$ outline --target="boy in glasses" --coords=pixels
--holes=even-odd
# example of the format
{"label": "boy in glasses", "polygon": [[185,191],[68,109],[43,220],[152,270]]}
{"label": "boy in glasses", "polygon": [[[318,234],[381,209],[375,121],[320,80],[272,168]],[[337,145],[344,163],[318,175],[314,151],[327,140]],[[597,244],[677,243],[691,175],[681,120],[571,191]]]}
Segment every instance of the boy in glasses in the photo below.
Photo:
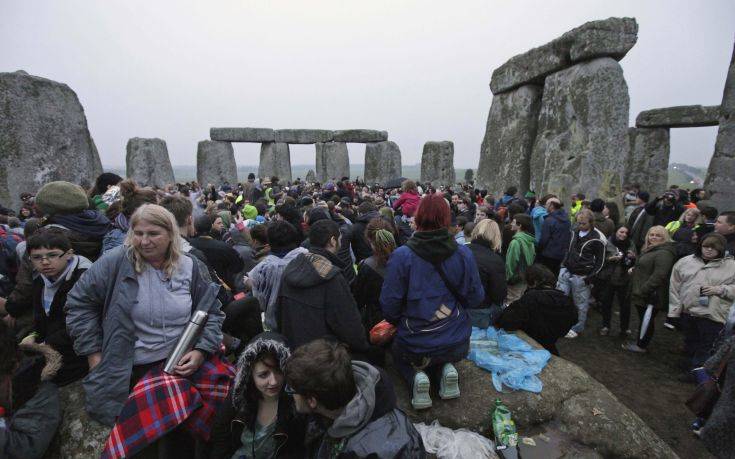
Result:
{"label": "boy in glasses", "polygon": [[31,304],[34,320],[33,332],[24,339],[22,343],[45,343],[61,354],[64,361],[53,382],[62,386],[82,378],[88,371],[87,359],[76,355],[73,350],[72,342],[66,330],[66,315],[64,309],[68,293],[80,277],[92,265],[89,260],[74,253],[69,238],[60,230],[49,228],[40,230],[28,239],[26,249],[34,269],[38,276],[34,279],[32,287]]}

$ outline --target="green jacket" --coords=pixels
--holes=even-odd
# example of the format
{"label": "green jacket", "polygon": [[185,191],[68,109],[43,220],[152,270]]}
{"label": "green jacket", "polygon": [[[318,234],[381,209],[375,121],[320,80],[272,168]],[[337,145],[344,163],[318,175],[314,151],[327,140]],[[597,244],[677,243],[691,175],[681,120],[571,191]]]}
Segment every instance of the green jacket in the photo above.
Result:
{"label": "green jacket", "polygon": [[652,303],[657,310],[668,310],[669,288],[669,282],[673,266],[677,259],[675,243],[667,242],[654,247],[647,251],[642,252],[638,257],[631,278],[631,302],[633,306],[643,307]]}
{"label": "green jacket", "polygon": [[535,237],[524,231],[520,231],[513,236],[506,255],[506,277],[511,285],[523,280],[526,268],[534,263],[535,255]]}

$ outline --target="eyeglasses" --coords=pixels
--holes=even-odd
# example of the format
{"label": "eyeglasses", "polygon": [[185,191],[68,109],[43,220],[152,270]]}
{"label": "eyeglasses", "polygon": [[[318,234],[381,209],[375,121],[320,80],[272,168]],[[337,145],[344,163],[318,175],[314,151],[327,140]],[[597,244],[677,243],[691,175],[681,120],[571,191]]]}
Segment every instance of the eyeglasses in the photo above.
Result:
{"label": "eyeglasses", "polygon": [[40,262],[44,260],[47,260],[51,262],[56,260],[62,257],[67,252],[61,253],[56,252],[52,252],[45,255],[35,254],[30,256],[30,259],[34,262]]}

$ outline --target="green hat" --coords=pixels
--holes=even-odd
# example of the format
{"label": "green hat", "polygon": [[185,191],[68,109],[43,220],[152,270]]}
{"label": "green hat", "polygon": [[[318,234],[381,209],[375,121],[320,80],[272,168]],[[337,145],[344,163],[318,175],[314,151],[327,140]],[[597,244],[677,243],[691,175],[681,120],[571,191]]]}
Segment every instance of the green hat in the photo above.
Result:
{"label": "green hat", "polygon": [[257,208],[250,204],[248,204],[243,207],[242,212],[243,216],[247,219],[254,219],[257,217],[258,213]]}
{"label": "green hat", "polygon": [[535,198],[536,196],[535,192],[533,191],[527,191],[524,196],[526,198]]}
{"label": "green hat", "polygon": [[88,208],[89,204],[87,196],[85,192],[80,186],[64,181],[57,181],[48,183],[41,188],[37,194],[35,200],[36,205],[43,215],[70,214],[80,213]]}

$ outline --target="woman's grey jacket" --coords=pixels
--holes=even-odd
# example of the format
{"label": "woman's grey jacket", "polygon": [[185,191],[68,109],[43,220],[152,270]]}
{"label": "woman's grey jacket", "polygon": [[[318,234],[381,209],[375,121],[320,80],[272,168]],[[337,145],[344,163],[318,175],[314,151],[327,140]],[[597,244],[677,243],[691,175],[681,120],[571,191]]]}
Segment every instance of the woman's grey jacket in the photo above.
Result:
{"label": "woman's grey jacket", "polygon": [[[106,425],[113,425],[129,394],[131,374],[133,363],[135,338],[131,310],[138,298],[138,283],[134,267],[128,255],[129,247],[121,246],[107,252],[83,275],[70,292],[65,305],[67,329],[74,342],[74,351],[82,357],[98,352],[102,353],[101,363],[89,372],[83,382],[86,398],[85,407],[90,417]],[[224,318],[220,303],[217,299],[218,286],[210,281],[206,268],[196,259],[185,253],[193,259],[195,268],[192,272],[191,290],[193,310],[201,310],[209,313],[208,320],[195,348],[212,354],[218,350],[222,339],[221,329]]]}

